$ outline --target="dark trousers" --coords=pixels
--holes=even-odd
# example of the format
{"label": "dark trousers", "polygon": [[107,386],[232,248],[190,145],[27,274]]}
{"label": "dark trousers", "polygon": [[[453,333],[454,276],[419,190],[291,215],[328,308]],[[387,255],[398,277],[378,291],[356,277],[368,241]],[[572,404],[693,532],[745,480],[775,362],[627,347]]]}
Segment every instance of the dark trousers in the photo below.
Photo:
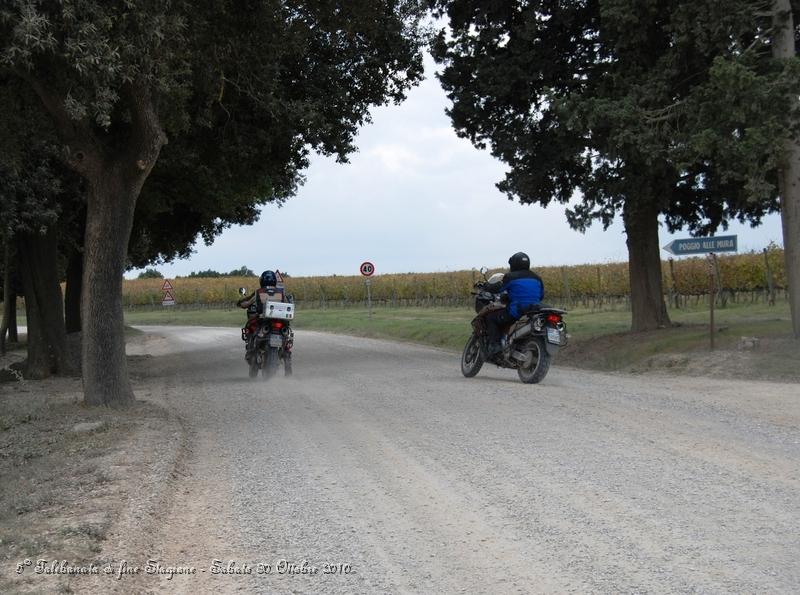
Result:
{"label": "dark trousers", "polygon": [[499,344],[503,329],[511,324],[515,320],[505,308],[490,312],[485,317],[487,328],[488,339],[489,345],[495,345]]}

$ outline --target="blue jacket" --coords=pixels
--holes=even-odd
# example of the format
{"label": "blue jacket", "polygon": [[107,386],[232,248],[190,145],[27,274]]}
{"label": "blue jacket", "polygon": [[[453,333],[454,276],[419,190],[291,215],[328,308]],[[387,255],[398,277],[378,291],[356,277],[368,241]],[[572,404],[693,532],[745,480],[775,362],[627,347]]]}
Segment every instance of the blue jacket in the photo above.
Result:
{"label": "blue jacket", "polygon": [[509,302],[507,308],[508,312],[514,319],[518,319],[521,315],[523,310],[530,305],[541,303],[544,296],[544,287],[542,279],[535,273],[529,270],[509,272],[504,276],[499,288],[500,292],[504,291],[508,293]]}

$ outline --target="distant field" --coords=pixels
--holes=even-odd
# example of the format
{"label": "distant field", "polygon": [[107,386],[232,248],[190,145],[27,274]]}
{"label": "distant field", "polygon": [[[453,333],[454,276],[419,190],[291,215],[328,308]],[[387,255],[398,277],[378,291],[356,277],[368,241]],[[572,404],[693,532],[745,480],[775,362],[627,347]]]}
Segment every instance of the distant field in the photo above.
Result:
{"label": "distant field", "polygon": [[[708,352],[708,311],[706,307],[670,310],[671,318],[676,327],[648,333],[629,334],[630,313],[626,311],[611,311],[599,312],[583,309],[571,310],[566,318],[572,344],[558,356],[562,364],[605,370],[635,370],[654,365],[652,361],[656,356],[671,355],[677,357],[669,363],[677,369],[688,366]],[[371,320],[365,308],[300,309],[293,324],[295,328],[422,343],[454,351],[460,351],[469,335],[472,309],[465,308],[375,308]],[[730,305],[716,311],[718,353],[735,350],[742,336],[758,337],[763,340],[750,376],[780,379],[800,379],[800,350],[795,342],[790,340],[790,319],[788,305],[781,303],[773,307],[764,304]],[[162,310],[126,312],[126,324],[177,324],[215,326],[241,326],[245,317],[243,310],[178,310],[166,308]]]}
{"label": "distant field", "polygon": [[[628,264],[624,262],[562,266],[537,267],[534,259],[534,269],[544,280],[547,300],[551,303],[590,306],[598,306],[601,302],[625,299],[629,292]],[[472,284],[482,276],[475,269],[435,273],[379,274],[372,278],[371,293],[374,301],[395,306],[447,306],[469,303]],[[766,254],[759,252],[720,256],[718,262],[719,287],[740,294],[740,299],[763,299],[770,275],[775,289],[782,290],[785,286],[783,250],[770,246]],[[363,277],[356,275],[345,276],[333,275],[322,277],[290,277],[285,280],[287,291],[294,294],[297,301],[310,306],[357,304],[366,300],[366,288]],[[171,280],[173,295],[179,304],[231,304],[238,299],[237,289],[242,286],[253,290],[258,279],[250,277],[222,277],[218,278],[183,278]],[[673,261],[661,261],[665,292],[686,296],[705,295],[708,289],[709,266],[706,258],[684,258]],[[159,305],[163,296],[163,279],[124,280],[123,301],[126,306]]]}

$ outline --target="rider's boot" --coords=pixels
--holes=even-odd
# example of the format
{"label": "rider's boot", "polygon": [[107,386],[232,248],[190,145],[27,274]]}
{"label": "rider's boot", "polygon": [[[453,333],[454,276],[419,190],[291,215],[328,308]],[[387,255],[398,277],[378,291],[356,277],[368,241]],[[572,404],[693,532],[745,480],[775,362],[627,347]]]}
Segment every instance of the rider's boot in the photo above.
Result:
{"label": "rider's boot", "polygon": [[500,343],[491,343],[487,344],[486,351],[487,358],[491,358],[498,354],[498,353],[502,352],[502,347]]}

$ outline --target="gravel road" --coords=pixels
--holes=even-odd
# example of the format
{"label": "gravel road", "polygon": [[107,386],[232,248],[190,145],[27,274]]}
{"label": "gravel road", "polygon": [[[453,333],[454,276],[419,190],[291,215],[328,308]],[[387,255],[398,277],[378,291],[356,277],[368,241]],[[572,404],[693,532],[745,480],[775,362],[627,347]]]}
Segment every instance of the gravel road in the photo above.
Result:
{"label": "gravel road", "polygon": [[461,377],[457,355],[429,348],[310,332],[297,332],[294,378],[248,380],[238,329],[140,327],[150,335],[134,352],[151,354],[147,375],[162,381],[164,402],[184,420],[189,435],[171,507],[163,511],[140,556],[158,559],[165,566],[196,567],[195,575],[148,580],[147,590],[168,592],[481,593],[550,592],[736,592],[797,593],[800,589],[800,392],[798,385],[591,373],[554,366],[542,385],[521,385],[513,371],[485,368],[474,380]]}

